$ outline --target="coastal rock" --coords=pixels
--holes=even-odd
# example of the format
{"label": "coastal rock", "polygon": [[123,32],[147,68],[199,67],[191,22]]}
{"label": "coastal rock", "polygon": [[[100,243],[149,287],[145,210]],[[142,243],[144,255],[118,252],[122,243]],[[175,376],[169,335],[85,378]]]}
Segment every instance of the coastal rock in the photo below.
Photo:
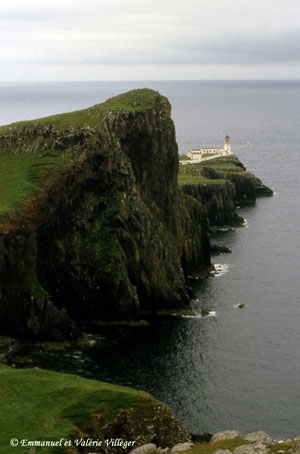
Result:
{"label": "coastal rock", "polygon": [[[10,178],[10,168],[18,177],[18,192],[9,192],[12,185],[5,183],[1,197],[8,205],[0,203],[0,331],[5,334],[48,339],[79,336],[76,321],[119,320],[134,320],[156,316],[160,311],[189,308],[188,276],[196,272],[201,276],[208,275],[211,264],[209,231],[212,226],[241,225],[243,221],[236,213],[235,206],[239,200],[252,200],[261,186],[253,175],[249,174],[237,158],[232,156],[226,165],[221,158],[203,169],[203,179],[211,183],[182,185],[178,189],[178,149],[170,104],[167,99],[154,90],[142,89],[129,92],[84,110],[0,127],[0,157],[9,164],[5,181]],[[28,194],[28,185],[35,188]]]}
{"label": "coastal rock", "polygon": [[210,443],[214,443],[218,441],[234,439],[234,438],[241,437],[242,435],[240,431],[234,430],[225,430],[227,431],[222,431],[215,433],[212,437],[210,441]]}
{"label": "coastal rock", "polygon": [[89,429],[89,436],[95,439],[99,438],[103,439],[112,438],[122,438],[125,440],[135,440],[137,447],[150,444],[158,446],[163,449],[172,447],[180,443],[192,442],[190,436],[172,410],[162,404],[156,406],[145,408],[132,407],[121,411],[115,416],[113,420],[103,427],[94,425]]}
{"label": "coastal rock", "polygon": [[232,451],[231,451],[227,449],[219,449],[215,451],[214,454],[232,454]]}
{"label": "coastal rock", "polygon": [[275,443],[274,442],[272,438],[268,435],[262,431],[257,431],[259,432],[254,432],[245,434],[242,438],[246,441],[251,442],[261,442],[268,446],[270,446]]}
{"label": "coastal rock", "polygon": [[257,454],[257,453],[253,445],[251,444],[247,445],[242,445],[234,449],[233,453],[236,454]]}
{"label": "coastal rock", "polygon": [[[262,184],[262,183],[256,176],[251,173],[246,171],[246,169],[236,156],[234,155],[224,158],[218,158],[214,160],[191,165],[180,166],[179,181],[182,191],[192,196],[198,201],[206,206],[209,220],[210,226],[216,228],[226,226],[243,225],[243,220],[236,212],[236,205],[253,204],[258,196],[269,196],[273,195],[273,191]],[[199,183],[193,178],[193,183],[188,183],[188,175],[199,176]],[[203,179],[203,184],[200,180]]]}
{"label": "coastal rock", "polygon": [[259,443],[253,445],[253,444],[242,445],[236,448],[233,452],[235,454],[268,454],[270,453],[270,449],[266,447],[266,446],[259,442]]}
{"label": "coastal rock", "polygon": [[194,444],[190,442],[186,442],[184,443],[180,443],[174,446],[173,447],[171,450],[171,454],[178,454],[184,452],[188,450],[194,446]]}
{"label": "coastal rock", "polygon": [[146,89],[132,91],[86,110],[0,128],[0,150],[17,160],[26,155],[32,157],[33,164],[28,170],[39,190],[28,197],[20,198],[18,211],[9,210],[0,216],[0,330],[4,333],[15,334],[24,337],[56,338],[78,335],[74,320],[132,320],[154,315],[160,310],[186,307],[189,301],[186,283],[187,275],[193,271],[208,272],[210,265],[208,222],[206,208],[194,199],[178,190],[177,180],[178,168],[178,150],[173,122],[170,117],[171,107],[167,99],[156,92]]}
{"label": "coastal rock", "polygon": [[157,453],[157,449],[156,445],[152,443],[148,443],[148,444],[143,445],[136,448],[130,451],[130,454],[155,454]]}

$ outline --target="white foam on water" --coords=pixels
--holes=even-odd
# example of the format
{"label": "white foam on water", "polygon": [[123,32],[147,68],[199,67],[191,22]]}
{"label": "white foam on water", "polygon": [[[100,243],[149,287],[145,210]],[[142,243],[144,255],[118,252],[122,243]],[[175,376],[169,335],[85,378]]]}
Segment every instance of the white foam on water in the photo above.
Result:
{"label": "white foam on water", "polygon": [[210,311],[208,315],[206,316],[209,317],[216,317],[217,313],[216,311]]}
{"label": "white foam on water", "polygon": [[185,318],[198,319],[202,318],[202,315],[201,314],[198,314],[194,315],[181,315],[181,318]]}
{"label": "white foam on water", "polygon": [[244,220],[243,227],[248,228],[249,226],[248,222],[245,218]]}
{"label": "white foam on water", "polygon": [[229,264],[214,264],[215,271],[211,271],[211,275],[215,276],[213,277],[218,277],[228,272],[229,270]]}

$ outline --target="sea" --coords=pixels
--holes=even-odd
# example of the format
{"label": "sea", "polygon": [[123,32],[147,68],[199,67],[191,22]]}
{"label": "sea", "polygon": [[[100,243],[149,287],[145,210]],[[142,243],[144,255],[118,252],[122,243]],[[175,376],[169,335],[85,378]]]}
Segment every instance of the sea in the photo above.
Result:
{"label": "sea", "polygon": [[[191,304],[198,316],[194,317],[175,317],[159,320],[149,325],[125,327],[104,327],[97,332],[87,332],[85,342],[76,345],[30,344],[12,360],[17,367],[35,365],[46,368],[76,373],[83,376],[131,386],[148,391],[171,407],[191,433],[198,434],[228,429],[237,429],[243,432],[262,430],[278,440],[300,435],[300,142],[300,81],[144,81],[136,82],[0,83],[0,125],[89,107],[117,94],[136,88],[152,88],[167,96],[171,103],[180,153],[185,153],[191,148],[201,146],[222,146],[225,135],[230,134],[232,150],[249,170],[275,191],[272,198],[260,198],[254,206],[239,207],[238,212],[245,220],[245,226],[217,232],[212,235],[214,242],[228,246],[233,253],[211,257],[218,272],[214,277],[190,280],[196,292]],[[205,307],[212,311],[210,316],[202,317],[200,310]]]}

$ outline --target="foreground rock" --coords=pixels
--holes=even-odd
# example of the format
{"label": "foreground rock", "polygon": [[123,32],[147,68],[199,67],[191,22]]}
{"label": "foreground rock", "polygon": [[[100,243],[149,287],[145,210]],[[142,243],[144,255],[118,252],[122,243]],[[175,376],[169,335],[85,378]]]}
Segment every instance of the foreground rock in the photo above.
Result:
{"label": "foreground rock", "polygon": [[241,432],[234,430],[228,430],[226,431],[222,431],[215,433],[212,437],[210,441],[210,443],[214,443],[220,441],[226,440],[230,440],[242,436]]}
{"label": "foreground rock", "polygon": [[271,437],[269,436],[265,433],[261,431],[257,431],[259,432],[255,432],[249,433],[243,436],[243,439],[250,442],[261,442],[267,445],[271,445],[274,443]]}
{"label": "foreground rock", "polygon": [[[211,438],[211,442],[205,442],[193,444],[189,442],[183,443],[163,449],[158,446],[153,444],[139,447],[131,451],[130,454],[164,454],[186,453],[189,454],[205,453],[205,447],[207,447],[207,452],[215,454],[282,454],[286,453],[293,454],[300,454],[300,435],[290,440],[277,442],[265,433],[261,431],[249,433],[242,435],[241,432],[234,430],[228,430],[215,433]],[[147,451],[149,448],[149,453]]]}

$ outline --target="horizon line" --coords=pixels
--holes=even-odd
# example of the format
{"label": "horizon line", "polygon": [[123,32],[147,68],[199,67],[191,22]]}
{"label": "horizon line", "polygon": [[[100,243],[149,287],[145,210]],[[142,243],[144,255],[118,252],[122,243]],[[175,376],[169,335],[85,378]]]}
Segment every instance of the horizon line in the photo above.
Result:
{"label": "horizon line", "polygon": [[130,82],[300,82],[300,78],[286,79],[281,78],[279,79],[254,78],[250,79],[137,79],[113,80],[109,79],[101,80],[18,80],[14,81],[4,80],[0,80],[0,84],[5,83],[13,84],[16,83],[92,83],[107,82],[111,83]]}

